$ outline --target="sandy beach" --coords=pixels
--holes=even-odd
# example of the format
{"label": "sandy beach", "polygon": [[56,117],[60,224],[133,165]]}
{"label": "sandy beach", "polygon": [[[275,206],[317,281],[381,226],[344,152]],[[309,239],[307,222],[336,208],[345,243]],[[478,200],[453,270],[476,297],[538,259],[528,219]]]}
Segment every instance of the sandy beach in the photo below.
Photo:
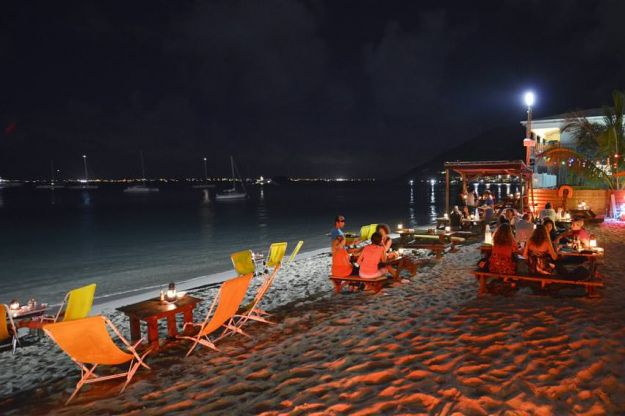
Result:
{"label": "sandy beach", "polygon": [[[166,342],[159,353],[147,358],[152,371],[140,370],[124,394],[118,395],[119,383],[109,382],[84,388],[70,406],[62,406],[76,383],[79,369],[45,337],[19,349],[15,356],[2,351],[3,372],[0,376],[0,403],[4,414],[130,414],[143,415],[188,414],[345,414],[364,415],[397,414],[467,415],[594,415],[625,414],[625,311],[622,307],[625,294],[624,271],[625,225],[606,222],[594,231],[607,256],[599,270],[605,275],[606,287],[597,298],[584,298],[578,290],[561,291],[559,296],[536,295],[526,288],[508,296],[490,294],[478,298],[476,281],[470,273],[480,255],[476,245],[467,245],[437,261],[433,259],[408,283],[397,284],[376,295],[365,293],[335,295],[327,278],[331,259],[322,251],[300,258],[282,270],[268,296],[265,308],[274,312],[277,325],[251,325],[248,330],[254,338],[230,337],[219,344],[220,352],[200,350],[184,360],[187,342]],[[104,311],[125,333],[129,330],[124,317],[111,310]],[[214,287],[190,292],[210,300],[215,291]],[[195,313],[195,320],[202,319],[208,300]]]}

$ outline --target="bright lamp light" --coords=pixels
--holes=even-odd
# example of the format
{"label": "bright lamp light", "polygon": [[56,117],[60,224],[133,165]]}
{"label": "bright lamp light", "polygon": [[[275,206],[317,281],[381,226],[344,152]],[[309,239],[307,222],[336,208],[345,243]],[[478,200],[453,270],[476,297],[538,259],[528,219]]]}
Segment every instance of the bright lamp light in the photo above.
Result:
{"label": "bright lamp light", "polygon": [[530,107],[534,104],[535,100],[535,96],[533,92],[529,91],[525,93],[524,98],[524,99],[526,106]]}

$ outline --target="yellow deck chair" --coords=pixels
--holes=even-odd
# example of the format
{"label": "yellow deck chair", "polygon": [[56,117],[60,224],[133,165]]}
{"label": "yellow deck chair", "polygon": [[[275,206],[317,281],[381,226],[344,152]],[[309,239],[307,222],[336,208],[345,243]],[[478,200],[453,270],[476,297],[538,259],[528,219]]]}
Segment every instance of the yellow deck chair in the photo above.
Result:
{"label": "yellow deck chair", "polygon": [[365,225],[361,227],[360,234],[360,240],[363,242],[367,241],[369,238],[369,231],[370,227],[369,225]]}
{"label": "yellow deck chair", "polygon": [[58,322],[62,314],[62,321],[70,321],[87,317],[91,309],[93,302],[96,288],[96,284],[92,284],[68,291],[55,317],[47,316],[43,318],[44,322],[49,321]]}
{"label": "yellow deck chair", "polygon": [[289,257],[286,263],[287,264],[288,264],[292,262],[299,252],[304,243],[304,241],[299,241],[296,246],[295,248]]}
{"label": "yellow deck chair", "polygon": [[238,275],[241,276],[246,275],[251,273],[254,274],[256,270],[256,266],[253,260],[252,251],[250,250],[243,250],[238,252],[232,253],[230,257],[234,268]]}
{"label": "yellow deck chair", "polygon": [[[133,377],[139,366],[149,369],[143,360],[150,350],[140,356],[135,349],[144,339],[140,340],[133,346],[128,342],[110,320],[103,316],[97,316],[44,325],[43,330],[81,369],[81,377],[74,391],[65,404],[68,404],[85,384],[125,377],[126,380],[121,390],[122,393]],[[104,376],[97,376],[94,372],[99,365],[116,366],[126,363],[130,363],[126,372]],[[116,345],[108,331],[107,326],[115,333],[125,346],[126,352]]]}
{"label": "yellow deck chair", "polygon": [[369,231],[368,235],[367,240],[370,240],[372,235],[376,232],[376,229],[378,224],[370,224],[369,227]]}
{"label": "yellow deck chair", "polygon": [[237,314],[230,320],[228,324],[231,328],[226,329],[220,338],[235,333],[239,333],[243,335],[249,336],[240,328],[250,320],[271,324],[275,323],[267,319],[271,314],[261,309],[259,305],[265,295],[271,286],[279,270],[280,270],[287,246],[286,242],[281,243],[275,243],[271,244],[267,263],[267,267],[273,267],[273,271],[265,270],[265,278],[259,287],[252,302],[243,308],[244,310],[241,314]]}
{"label": "yellow deck chair", "polygon": [[191,354],[198,344],[211,348],[218,351],[218,349],[211,340],[209,336],[223,326],[228,330],[239,332],[238,328],[229,324],[231,320],[236,313],[244,298],[252,278],[254,274],[251,273],[234,278],[223,283],[214,299],[204,320],[201,324],[189,324],[201,327],[195,336],[179,336],[176,338],[193,340],[193,344],[185,356],[187,357]]}
{"label": "yellow deck chair", "polygon": [[4,342],[10,339],[11,341],[13,355],[15,353],[16,347],[19,343],[18,334],[8,306],[5,304],[0,304],[0,342]]}
{"label": "yellow deck chair", "polygon": [[272,243],[270,247],[267,261],[266,266],[274,268],[281,263],[286,253],[287,245],[285,241],[280,243]]}

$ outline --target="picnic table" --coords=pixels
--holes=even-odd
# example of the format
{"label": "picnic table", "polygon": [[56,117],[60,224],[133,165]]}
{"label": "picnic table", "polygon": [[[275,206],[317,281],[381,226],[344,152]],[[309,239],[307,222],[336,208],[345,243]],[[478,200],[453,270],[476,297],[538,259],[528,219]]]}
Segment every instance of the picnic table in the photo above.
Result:
{"label": "picnic table", "polygon": [[16,310],[10,309],[9,312],[17,328],[40,329],[44,320],[38,319],[43,316],[48,309],[48,305],[46,303],[42,303],[33,308],[34,307],[23,306]]}
{"label": "picnic table", "polygon": [[188,295],[186,295],[173,302],[164,302],[157,298],[147,300],[133,304],[120,307],[116,309],[128,316],[130,321],[130,332],[131,340],[135,342],[141,339],[140,326],[141,321],[146,322],[148,333],[148,341],[156,351],[159,347],[158,320],[163,318],[167,318],[168,334],[169,338],[177,336],[176,315],[182,313],[184,317],[184,323],[193,323],[193,310],[201,299]]}
{"label": "picnic table", "polygon": [[587,262],[589,266],[590,276],[594,277],[596,272],[597,266],[597,261],[604,258],[604,252],[602,248],[598,248],[583,250],[577,250],[569,248],[565,246],[559,248],[557,252],[560,258],[580,258]]}

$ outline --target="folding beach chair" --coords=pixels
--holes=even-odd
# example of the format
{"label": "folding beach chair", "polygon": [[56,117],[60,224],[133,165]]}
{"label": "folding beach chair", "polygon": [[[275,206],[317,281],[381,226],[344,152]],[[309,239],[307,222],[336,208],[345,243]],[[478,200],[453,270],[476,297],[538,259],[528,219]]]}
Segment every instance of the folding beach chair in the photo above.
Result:
{"label": "folding beach chair", "polygon": [[372,235],[375,233],[376,229],[378,224],[370,224],[369,227],[369,231],[368,235],[367,240],[370,240]]}
{"label": "folding beach chair", "polygon": [[370,225],[365,225],[361,227],[360,234],[360,238],[361,242],[365,242],[365,241],[369,240],[370,235],[369,231],[370,229]]}
{"label": "folding beach chair", "polygon": [[49,321],[57,323],[62,314],[62,322],[80,319],[87,317],[91,309],[93,302],[96,288],[96,284],[92,284],[68,291],[55,317],[47,316],[43,318],[44,322]]}
{"label": "folding beach chair", "polygon": [[12,351],[14,355],[16,347],[19,343],[18,334],[8,306],[5,304],[0,304],[0,342],[4,342],[11,339]]}
{"label": "folding beach chair", "polygon": [[215,331],[223,326],[228,330],[236,332],[240,332],[240,330],[230,324],[232,318],[236,313],[244,298],[252,278],[254,274],[251,273],[231,279],[223,283],[213,301],[204,320],[201,324],[195,324],[189,323],[184,325],[193,325],[201,327],[195,336],[179,336],[176,338],[193,340],[193,344],[187,353],[185,357],[189,356],[198,344],[211,348],[218,351],[218,349],[214,344],[209,337]]}
{"label": "folding beach chair", "polygon": [[[103,316],[97,316],[44,325],[43,330],[81,369],[81,377],[74,391],[65,404],[69,403],[79,391],[84,384],[108,380],[116,378],[127,378],[120,391],[123,392],[133,377],[139,366],[149,369],[143,360],[150,350],[140,356],[135,349],[143,340],[139,340],[136,344],[132,345],[125,339],[111,321]],[[104,376],[97,376],[94,372],[99,365],[116,366],[126,363],[130,363],[126,372]],[[107,324],[125,346],[125,351],[119,348],[113,340],[107,329]]]}
{"label": "folding beach chair", "polygon": [[281,266],[283,258],[285,254],[287,246],[286,242],[281,243],[273,243],[270,247],[268,258],[266,263],[266,267],[274,267],[270,273],[268,269],[265,270],[265,279],[260,285],[252,302],[244,308],[244,312],[236,315],[228,322],[230,327],[222,334],[220,338],[235,332],[249,337],[241,328],[249,320],[272,324],[274,323],[265,318],[272,315],[260,308],[259,305],[265,295],[271,286]]}
{"label": "folding beach chair", "polygon": [[231,254],[231,260],[234,268],[238,275],[241,276],[249,274],[255,274],[256,270],[256,266],[253,259],[253,254],[251,250],[243,250]]}
{"label": "folding beach chair", "polygon": [[291,263],[299,252],[304,243],[304,241],[299,241],[286,262],[286,264],[287,264]]}

